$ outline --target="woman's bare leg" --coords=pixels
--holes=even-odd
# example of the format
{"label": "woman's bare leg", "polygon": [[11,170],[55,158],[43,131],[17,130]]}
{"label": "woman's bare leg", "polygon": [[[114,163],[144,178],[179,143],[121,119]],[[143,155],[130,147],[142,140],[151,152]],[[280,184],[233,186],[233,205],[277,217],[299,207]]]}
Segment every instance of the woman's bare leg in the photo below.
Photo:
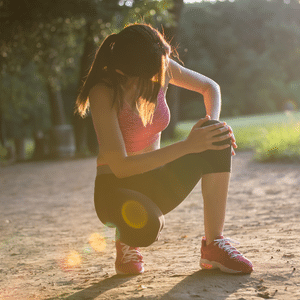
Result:
{"label": "woman's bare leg", "polygon": [[203,175],[202,180],[202,192],[204,204],[204,219],[205,233],[207,244],[211,243],[216,237],[222,235],[225,219],[225,215],[227,198],[230,176],[230,172],[224,172],[220,173],[215,173],[207,174]]}

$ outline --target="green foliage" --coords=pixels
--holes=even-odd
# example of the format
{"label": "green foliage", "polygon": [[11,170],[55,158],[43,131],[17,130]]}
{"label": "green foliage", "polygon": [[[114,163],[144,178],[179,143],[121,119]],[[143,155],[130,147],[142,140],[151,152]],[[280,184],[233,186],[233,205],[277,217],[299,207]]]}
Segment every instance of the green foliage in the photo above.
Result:
{"label": "green foliage", "polygon": [[169,27],[177,25],[173,22],[173,17],[170,13],[169,10],[173,8],[173,0],[165,0],[159,1],[145,0],[141,1],[135,1],[132,7],[128,12],[123,20],[121,27],[122,28],[127,24],[138,22],[144,22],[152,24],[154,26],[159,28],[162,23],[165,27]]}
{"label": "green foliage", "polygon": [[[255,158],[259,161],[300,161],[300,113],[285,112],[287,113],[284,113],[238,117],[224,120],[232,127],[238,146],[237,151],[246,150],[253,150],[255,154]],[[176,128],[176,134],[174,140],[163,141],[162,145],[165,146],[186,138],[195,122],[188,121],[190,122],[180,122]]]}
{"label": "green foliage", "polygon": [[262,130],[262,138],[256,140],[255,145],[255,156],[257,160],[264,161],[300,161],[300,120],[297,122],[292,122],[288,124],[283,124],[278,127],[276,126]]}
{"label": "green foliage", "polygon": [[50,127],[49,118],[49,109],[47,93],[45,93],[45,88],[41,77],[37,71],[36,65],[34,63],[30,63],[22,69],[18,76],[14,76],[7,74],[0,82],[1,99],[0,106],[0,111],[2,111],[3,116],[2,116],[6,123],[6,137],[10,138],[14,137],[19,138],[26,136],[30,136],[34,130],[38,128],[42,129],[46,129]]}
{"label": "green foliage", "polygon": [[59,79],[61,84],[67,84],[74,81],[74,76],[66,76],[65,72],[70,69],[73,73],[78,74],[78,71],[76,72],[78,60],[83,50],[80,41],[83,35],[83,27],[85,26],[86,22],[84,18],[77,19],[71,18],[61,19],[63,18],[57,18],[46,24],[40,23],[37,29],[28,37],[31,42],[27,47],[30,52],[35,53],[33,59],[39,68],[39,72],[45,76],[45,77],[52,76]]}
{"label": "green foliage", "polygon": [[[248,150],[252,149],[256,151],[260,146],[263,141],[267,139],[268,132],[272,132],[276,133],[286,126],[291,128],[300,121],[300,113],[285,112],[287,113],[283,113],[260,115],[256,115],[240,117],[236,117],[231,119],[224,119],[232,128],[238,145],[238,150]],[[288,135],[285,138],[285,140],[289,140]],[[299,138],[300,140],[300,133]]]}
{"label": "green foliage", "polygon": [[300,96],[298,86],[300,75],[297,67],[300,63],[300,30],[299,17],[300,5],[298,1],[293,1],[286,5],[283,1],[251,0],[237,0],[233,2],[220,1],[213,4],[206,1],[196,4],[186,5],[181,18],[181,44],[186,50],[182,56],[187,66],[213,79],[220,84],[223,98],[223,115],[230,116],[274,112],[282,111],[284,105],[287,100],[293,100],[299,108],[300,102]]}
{"label": "green foliage", "polygon": [[[29,136],[37,129],[47,129],[50,125],[50,113],[54,121],[53,114],[64,115],[63,110],[59,112],[53,110],[54,101],[49,95],[46,87],[48,80],[55,84],[54,90],[67,90],[71,88],[76,90],[79,79],[88,68],[88,64],[82,66],[84,71],[80,70],[84,47],[89,45],[89,56],[93,57],[94,50],[108,34],[121,29],[125,23],[144,20],[154,25],[163,24],[173,25],[172,16],[167,10],[172,7],[173,0],[153,1],[149,0],[145,1],[138,0],[132,1],[106,0],[69,0],[57,2],[50,0],[38,0],[26,1],[12,0],[8,1],[0,0],[0,24],[2,29],[0,41],[0,93],[1,97],[0,112],[5,128],[5,138]],[[72,104],[67,103],[66,107],[74,106],[75,94]]]}

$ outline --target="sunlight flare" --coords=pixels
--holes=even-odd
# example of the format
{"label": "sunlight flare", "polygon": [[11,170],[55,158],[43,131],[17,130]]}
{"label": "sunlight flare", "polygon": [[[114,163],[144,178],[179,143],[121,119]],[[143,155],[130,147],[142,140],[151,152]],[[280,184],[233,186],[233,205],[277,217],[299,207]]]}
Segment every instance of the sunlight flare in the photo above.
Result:
{"label": "sunlight flare", "polygon": [[105,238],[103,237],[98,233],[93,233],[90,237],[89,239],[89,243],[90,245],[95,251],[100,252],[105,250],[107,244]]}
{"label": "sunlight flare", "polygon": [[72,267],[79,266],[81,263],[81,258],[78,252],[74,250],[72,251],[68,254],[68,255],[65,260],[65,264],[64,264],[66,268],[70,268]]}
{"label": "sunlight flare", "polygon": [[122,215],[125,222],[131,227],[139,229],[144,227],[146,224],[148,220],[148,215],[146,210],[143,205],[138,202],[133,200],[129,200],[124,203],[122,207]]}

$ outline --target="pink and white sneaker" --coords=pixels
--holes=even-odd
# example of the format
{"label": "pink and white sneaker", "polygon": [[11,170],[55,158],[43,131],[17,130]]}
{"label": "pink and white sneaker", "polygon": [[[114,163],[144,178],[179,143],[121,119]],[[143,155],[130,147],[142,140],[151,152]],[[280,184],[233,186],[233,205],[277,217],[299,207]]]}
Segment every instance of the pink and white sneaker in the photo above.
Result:
{"label": "pink and white sneaker", "polygon": [[144,265],[143,258],[138,248],[131,247],[123,243],[119,240],[116,240],[116,245],[117,255],[115,265],[115,269],[117,274],[124,275],[135,275],[142,274],[144,271]]}
{"label": "pink and white sneaker", "polygon": [[214,269],[218,268],[222,271],[228,273],[250,273],[253,271],[253,267],[252,263],[241,254],[236,248],[232,246],[229,242],[235,243],[234,241],[228,238],[224,238],[223,236],[220,236],[208,245],[206,245],[206,239],[204,236],[202,239],[201,255],[200,266],[203,269]]}

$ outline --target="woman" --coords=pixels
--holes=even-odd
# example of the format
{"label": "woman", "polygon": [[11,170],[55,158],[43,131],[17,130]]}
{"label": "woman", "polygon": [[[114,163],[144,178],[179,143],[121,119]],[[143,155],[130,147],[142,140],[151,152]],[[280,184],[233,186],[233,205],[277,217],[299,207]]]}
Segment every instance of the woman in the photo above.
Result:
{"label": "woman", "polygon": [[[221,99],[219,86],[212,80],[202,75],[187,69],[170,59],[171,49],[169,45],[158,31],[146,24],[134,24],[124,28],[120,33],[108,36],[99,48],[90,71],[76,102],[78,112],[84,117],[89,104],[100,147],[97,163],[97,176],[95,182],[95,206],[98,217],[107,226],[116,227],[116,244],[117,256],[115,266],[117,274],[139,274],[144,272],[142,256],[138,247],[146,247],[156,241],[164,225],[164,216],[182,202],[202,177],[202,191],[204,203],[204,214],[205,236],[202,241],[200,266],[204,269],[218,268],[225,272],[236,273],[250,273],[253,269],[251,262],[244,257],[224,238],[222,233],[224,224],[225,210],[231,166],[231,155],[235,151],[230,147],[236,148],[235,140],[230,127],[218,121],[220,112]],[[196,123],[186,139],[160,149],[160,132],[168,126],[170,115],[165,99],[168,84],[173,84],[203,94],[207,116]]]}

